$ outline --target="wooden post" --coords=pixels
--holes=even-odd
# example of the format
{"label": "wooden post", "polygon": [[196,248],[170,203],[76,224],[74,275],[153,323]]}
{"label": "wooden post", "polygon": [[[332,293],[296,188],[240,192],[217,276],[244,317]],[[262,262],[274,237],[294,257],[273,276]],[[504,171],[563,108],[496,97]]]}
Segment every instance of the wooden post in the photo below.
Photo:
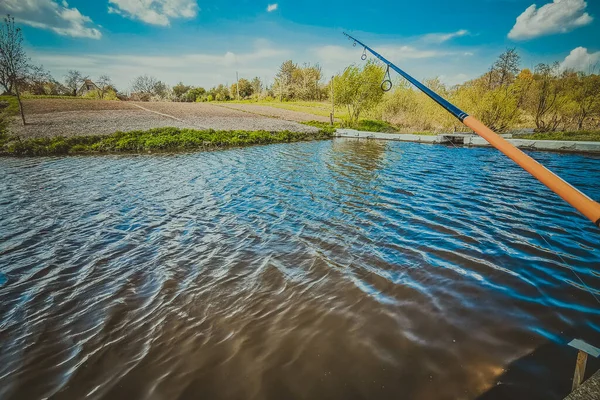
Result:
{"label": "wooden post", "polygon": [[22,119],[23,125],[26,125],[26,121],[24,113],[23,106],[20,93],[18,86],[18,83],[14,83],[16,84],[14,85],[17,99],[19,107],[20,114]]}
{"label": "wooden post", "polygon": [[572,391],[576,390],[580,386],[583,381],[585,373],[586,366],[587,360],[587,353],[581,350],[579,350],[576,363],[574,375],[572,385]]}
{"label": "wooden post", "polygon": [[333,83],[334,77],[333,75],[331,78],[331,93],[332,107],[332,111],[330,115],[330,121],[332,127],[334,124],[335,115],[334,96],[334,87]]}

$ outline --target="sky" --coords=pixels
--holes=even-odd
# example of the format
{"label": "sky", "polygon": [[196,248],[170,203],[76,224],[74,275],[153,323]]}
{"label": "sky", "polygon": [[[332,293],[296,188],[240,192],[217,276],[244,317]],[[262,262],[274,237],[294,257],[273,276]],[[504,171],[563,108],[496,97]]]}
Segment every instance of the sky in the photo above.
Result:
{"label": "sky", "polygon": [[0,14],[11,14],[23,29],[26,49],[34,64],[43,65],[61,82],[68,70],[75,69],[93,78],[108,74],[120,91],[127,91],[136,76],[149,74],[172,86],[181,81],[189,85],[208,87],[235,82],[236,75],[250,79],[257,75],[270,85],[280,64],[288,58],[299,64],[320,64],[326,77],[342,71],[350,64],[361,64],[362,48],[353,46],[342,34],[347,31],[420,80],[437,77],[450,86],[479,76],[487,70],[500,53],[514,46],[522,57],[522,67],[532,69],[539,63],[560,62],[562,67],[587,71],[600,62],[600,0],[566,0],[472,0],[367,1],[355,2],[304,0],[239,1],[203,0],[0,0]]}

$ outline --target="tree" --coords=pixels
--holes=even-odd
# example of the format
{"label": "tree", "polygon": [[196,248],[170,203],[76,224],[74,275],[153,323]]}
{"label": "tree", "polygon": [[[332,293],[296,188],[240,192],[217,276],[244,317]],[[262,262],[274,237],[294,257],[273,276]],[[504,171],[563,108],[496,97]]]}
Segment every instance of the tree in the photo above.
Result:
{"label": "tree", "polygon": [[579,73],[573,75],[573,85],[571,86],[569,91],[577,108],[576,115],[576,126],[578,130],[582,130],[585,122],[588,118],[600,116],[600,76],[595,74],[587,75],[583,73]]}
{"label": "tree", "polygon": [[185,85],[181,82],[180,82],[172,88],[174,96],[177,101],[184,101],[184,95],[193,87]]}
{"label": "tree", "polygon": [[25,80],[29,70],[29,61],[23,48],[23,38],[21,29],[15,26],[14,18],[9,15],[4,19],[4,23],[0,28],[0,70],[4,71],[6,80],[9,86],[14,89],[17,97],[20,112],[23,124],[26,124],[24,112],[19,89],[19,85]]}
{"label": "tree", "polygon": [[83,82],[89,78],[88,76],[84,76],[80,71],[74,70],[69,70],[65,78],[65,86],[70,89],[72,96],[77,96],[77,91]]}
{"label": "tree", "polygon": [[189,102],[193,102],[202,101],[202,100],[206,93],[205,89],[201,87],[196,87],[198,88],[192,88],[186,92],[183,98],[183,101]]}
{"label": "tree", "polygon": [[13,94],[12,82],[9,78],[9,74],[5,67],[4,63],[0,63],[0,85],[4,88],[4,92],[9,95]]}
{"label": "tree", "polygon": [[252,88],[252,90],[253,94],[259,96],[263,89],[263,84],[260,78],[259,77],[255,77],[255,79],[254,77],[250,83]]}
{"label": "tree", "polygon": [[208,96],[207,97],[208,101],[216,100],[217,101],[226,101],[231,99],[229,90],[226,85],[220,84],[216,87],[211,88],[208,92]]}
{"label": "tree", "polygon": [[53,83],[54,80],[51,75],[50,72],[44,69],[43,66],[30,66],[29,70],[27,74],[26,81],[23,86],[25,90],[35,95],[42,95],[46,94],[46,86]]}
{"label": "tree", "polygon": [[275,93],[279,96],[280,100],[293,98],[292,84],[294,71],[298,68],[296,64],[294,64],[292,60],[288,60],[283,62],[279,69],[278,73],[276,74],[275,81],[274,89]]}
{"label": "tree", "polygon": [[382,67],[369,60],[364,66],[362,70],[354,64],[350,66],[340,75],[335,76],[333,81],[335,105],[346,106],[350,117],[350,123],[357,123],[361,114],[372,109],[380,103],[384,94],[380,86],[384,76],[384,71]]}
{"label": "tree", "polygon": [[559,67],[558,63],[551,65],[542,63],[537,65],[534,71],[533,80],[528,96],[528,98],[524,105],[526,109],[533,117],[538,131],[551,131],[556,130],[560,123],[559,109],[561,105],[563,90],[564,86],[558,78],[558,73]]}
{"label": "tree", "polygon": [[142,75],[134,79],[131,85],[132,92],[138,95],[142,101],[149,101],[152,96],[156,96],[161,98],[165,98],[167,96],[169,89],[167,85],[154,77],[146,75]]}
{"label": "tree", "polygon": [[98,79],[96,83],[100,90],[100,97],[102,100],[110,89],[114,90],[114,89],[111,78],[107,75],[101,75]]}
{"label": "tree", "polygon": [[322,76],[322,70],[318,63],[317,65],[304,64],[304,66],[295,70],[293,76],[293,82],[295,97],[302,100],[318,100],[320,96],[320,83]]}
{"label": "tree", "polygon": [[253,88],[251,84],[247,79],[241,78],[238,82],[233,84],[230,89],[230,93],[238,93],[237,88],[239,83],[239,94],[240,98],[244,99],[251,96],[254,92],[253,93]]}
{"label": "tree", "polygon": [[519,63],[520,65],[520,58],[515,48],[511,48],[502,53],[493,65],[489,74],[489,88],[492,89],[512,83],[520,70]]}
{"label": "tree", "polygon": [[502,133],[508,130],[518,122],[520,115],[518,104],[513,85],[505,86],[499,86],[493,89],[489,89],[483,78],[479,78],[463,84],[453,95],[453,100],[459,107],[478,118],[488,127],[497,132]]}

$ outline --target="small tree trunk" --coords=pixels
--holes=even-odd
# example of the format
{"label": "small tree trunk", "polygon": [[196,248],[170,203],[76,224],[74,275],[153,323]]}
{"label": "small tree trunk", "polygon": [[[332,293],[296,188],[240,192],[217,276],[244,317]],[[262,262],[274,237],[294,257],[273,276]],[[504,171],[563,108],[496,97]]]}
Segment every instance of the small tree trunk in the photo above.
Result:
{"label": "small tree trunk", "polygon": [[26,121],[24,113],[23,106],[20,95],[20,92],[17,86],[18,85],[15,85],[15,89],[18,102],[19,106],[19,109],[21,116],[23,124],[24,125],[26,125]]}

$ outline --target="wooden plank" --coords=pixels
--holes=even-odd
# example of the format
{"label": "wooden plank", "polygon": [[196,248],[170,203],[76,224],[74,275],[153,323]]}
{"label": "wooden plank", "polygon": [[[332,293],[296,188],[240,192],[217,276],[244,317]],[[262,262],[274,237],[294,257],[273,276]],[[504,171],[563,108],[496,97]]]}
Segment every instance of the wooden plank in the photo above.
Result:
{"label": "wooden plank", "polygon": [[578,339],[575,339],[568,343],[568,345],[577,349],[583,351],[592,356],[596,358],[600,355],[600,349],[587,343],[582,340]]}
{"label": "wooden plank", "polygon": [[587,360],[587,353],[581,350],[579,350],[575,369],[572,386],[572,391],[576,390],[581,384],[584,378]]}

